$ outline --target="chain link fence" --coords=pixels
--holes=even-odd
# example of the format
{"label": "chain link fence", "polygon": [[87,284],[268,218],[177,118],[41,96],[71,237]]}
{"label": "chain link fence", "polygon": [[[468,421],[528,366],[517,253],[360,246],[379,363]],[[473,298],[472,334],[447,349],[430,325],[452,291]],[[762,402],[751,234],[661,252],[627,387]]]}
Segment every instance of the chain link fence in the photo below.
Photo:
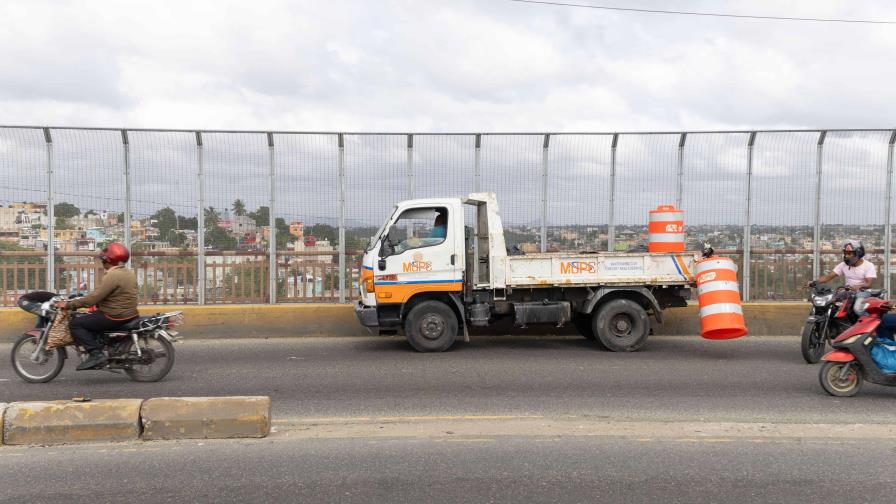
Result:
{"label": "chain link fence", "polygon": [[648,212],[659,204],[674,204],[684,210],[689,251],[707,242],[739,264],[745,300],[804,299],[804,283],[839,262],[839,245],[846,239],[861,239],[879,272],[878,285],[890,290],[894,130],[873,130],[506,134],[395,134],[0,127],[0,305],[12,305],[19,294],[36,288],[64,292],[93,287],[103,274],[92,257],[106,242],[123,241],[130,245],[144,303],[224,303],[347,302],[356,296],[360,250],[397,201],[412,198],[460,196],[476,191],[495,191],[503,213],[507,245],[525,251],[634,251],[646,245]]}

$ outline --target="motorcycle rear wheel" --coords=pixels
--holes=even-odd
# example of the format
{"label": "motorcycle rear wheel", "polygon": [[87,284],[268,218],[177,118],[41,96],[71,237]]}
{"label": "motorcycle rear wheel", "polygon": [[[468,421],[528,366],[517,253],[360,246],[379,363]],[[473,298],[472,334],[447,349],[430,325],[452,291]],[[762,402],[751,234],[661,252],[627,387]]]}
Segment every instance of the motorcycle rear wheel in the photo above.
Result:
{"label": "motorcycle rear wheel", "polygon": [[[825,391],[833,396],[840,397],[851,397],[857,394],[861,388],[863,383],[863,378],[861,369],[854,363],[832,362],[826,362],[821,368],[819,376],[820,382]],[[846,365],[850,365],[845,377],[841,378],[840,375],[843,369]]]}
{"label": "motorcycle rear wheel", "polygon": [[140,349],[143,356],[139,357],[135,346],[132,341],[127,349],[128,360],[133,362],[125,368],[125,372],[131,380],[139,382],[153,382],[161,380],[169,373],[173,366],[175,354],[173,344],[163,337],[151,337],[140,340]]}
{"label": "motorcycle rear wheel", "polygon": [[38,349],[39,338],[28,334],[24,334],[17,339],[12,348],[11,355],[11,361],[14,372],[22,379],[30,383],[45,383],[54,379],[61,371],[65,362],[65,348],[57,348],[50,350],[43,350],[39,355],[39,360],[36,362],[31,359],[32,354]]}
{"label": "motorcycle rear wheel", "polygon": [[820,333],[820,324],[812,322],[807,322],[804,326],[801,337],[801,352],[804,359],[807,363],[812,364],[818,363],[825,351],[827,340],[826,334]]}

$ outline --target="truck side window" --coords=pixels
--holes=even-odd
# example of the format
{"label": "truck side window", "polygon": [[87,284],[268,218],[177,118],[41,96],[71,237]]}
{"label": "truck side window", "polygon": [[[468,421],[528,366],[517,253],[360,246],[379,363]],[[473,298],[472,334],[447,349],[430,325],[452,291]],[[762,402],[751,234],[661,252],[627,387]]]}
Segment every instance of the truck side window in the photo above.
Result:
{"label": "truck side window", "polygon": [[448,212],[446,208],[436,207],[434,208],[418,208],[405,210],[393,224],[392,229],[397,230],[400,241],[395,247],[395,254],[400,254],[407,250],[438,245],[444,242],[447,236],[447,221]]}

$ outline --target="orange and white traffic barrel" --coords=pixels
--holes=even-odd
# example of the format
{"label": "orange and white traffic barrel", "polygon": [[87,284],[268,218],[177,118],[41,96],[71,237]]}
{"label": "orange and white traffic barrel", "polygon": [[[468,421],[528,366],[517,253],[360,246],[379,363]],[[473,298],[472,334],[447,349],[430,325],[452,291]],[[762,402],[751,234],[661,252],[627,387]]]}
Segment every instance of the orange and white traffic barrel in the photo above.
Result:
{"label": "orange and white traffic barrel", "polygon": [[684,212],[673,205],[661,205],[649,212],[648,234],[648,252],[681,252],[685,251]]}
{"label": "orange and white traffic barrel", "polygon": [[737,267],[732,259],[723,257],[714,256],[696,261],[696,280],[701,328],[701,336],[708,339],[731,339],[743,336],[747,334],[740,297],[736,273]]}

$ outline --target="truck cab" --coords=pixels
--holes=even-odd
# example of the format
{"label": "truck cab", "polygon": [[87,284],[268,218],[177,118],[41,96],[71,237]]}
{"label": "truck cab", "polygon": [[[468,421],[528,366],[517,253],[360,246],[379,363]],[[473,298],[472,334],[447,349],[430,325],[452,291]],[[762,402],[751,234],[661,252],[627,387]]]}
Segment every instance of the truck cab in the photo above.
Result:
{"label": "truck cab", "polygon": [[[417,199],[400,202],[392,210],[385,223],[370,240],[362,258],[360,297],[355,310],[359,320],[365,327],[389,330],[403,328],[410,344],[419,351],[443,351],[453,345],[457,336],[469,339],[468,326],[487,326],[502,319],[513,319],[515,327],[547,323],[558,327],[572,322],[584,336],[613,351],[631,351],[642,347],[650,330],[648,312],[660,320],[662,308],[685,305],[690,293],[693,259],[685,255],[636,253],[562,253],[508,256],[498,202],[494,193],[473,193],[464,198]],[[472,210],[467,218],[465,205]]]}

